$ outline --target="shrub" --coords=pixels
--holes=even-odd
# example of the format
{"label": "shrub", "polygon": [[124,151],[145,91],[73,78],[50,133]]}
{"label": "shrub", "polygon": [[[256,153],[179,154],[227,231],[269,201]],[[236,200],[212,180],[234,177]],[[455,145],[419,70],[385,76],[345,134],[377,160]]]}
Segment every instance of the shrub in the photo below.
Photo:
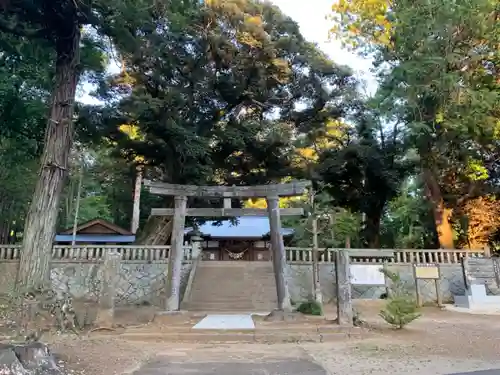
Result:
{"label": "shrub", "polygon": [[353,308],[353,325],[356,327],[363,327],[366,323],[363,319],[362,321],[361,315],[359,311]]}
{"label": "shrub", "polygon": [[402,296],[389,298],[387,303],[384,309],[380,311],[379,315],[388,323],[400,329],[420,317],[421,315],[418,311],[414,300],[410,298]]}
{"label": "shrub", "polygon": [[303,302],[298,306],[297,311],[307,315],[312,315],[319,316],[323,315],[323,310],[321,304],[315,301],[309,301],[307,302]]}
{"label": "shrub", "polygon": [[388,323],[399,329],[400,329],[420,317],[421,315],[418,311],[415,300],[406,287],[399,274],[390,271],[386,269],[382,269],[382,271],[390,281],[389,291],[385,308],[380,311],[379,315]]}

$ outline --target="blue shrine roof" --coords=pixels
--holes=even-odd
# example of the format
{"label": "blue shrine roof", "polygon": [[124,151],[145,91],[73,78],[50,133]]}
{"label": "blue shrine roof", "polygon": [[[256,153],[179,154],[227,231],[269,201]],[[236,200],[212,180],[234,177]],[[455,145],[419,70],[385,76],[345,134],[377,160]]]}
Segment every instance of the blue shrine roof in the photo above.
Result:
{"label": "blue shrine roof", "polygon": [[[90,234],[77,234],[75,237],[75,243],[133,243],[135,240],[135,235],[112,235]],[[59,234],[55,236],[55,242],[72,242],[74,236],[66,234]]]}
{"label": "blue shrine roof", "polygon": [[[106,220],[98,218],[94,219],[81,224],[76,228],[75,243],[103,243],[122,244],[133,243],[135,240],[135,235],[129,231],[114,224]],[[73,227],[64,230],[55,236],[55,241],[60,243],[73,242]]]}
{"label": "blue shrine roof", "polygon": [[[205,236],[210,236],[214,238],[261,238],[267,236],[270,232],[270,228],[269,219],[266,217],[259,217],[250,216],[246,217],[242,217],[236,218],[236,222],[234,224],[229,220],[221,222],[219,225],[217,221],[207,221],[198,228],[201,233]],[[282,228],[282,236],[290,236],[294,234],[294,230],[291,228]],[[186,228],[185,233],[186,234],[194,228]]]}

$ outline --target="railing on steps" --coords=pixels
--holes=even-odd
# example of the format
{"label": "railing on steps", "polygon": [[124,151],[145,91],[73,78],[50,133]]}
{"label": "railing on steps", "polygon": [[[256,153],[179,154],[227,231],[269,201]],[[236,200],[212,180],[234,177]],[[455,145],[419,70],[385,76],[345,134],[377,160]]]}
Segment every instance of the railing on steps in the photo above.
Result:
{"label": "railing on steps", "polygon": [[203,259],[199,256],[193,260],[191,269],[189,275],[187,284],[184,293],[181,303],[181,307],[182,309],[186,309],[191,301],[191,297],[193,284],[196,276],[196,271],[198,267],[200,261]]}
{"label": "railing on steps", "polygon": [[[106,252],[112,249],[122,253],[122,261],[141,262],[167,262],[170,246],[141,246],[129,245],[125,246],[111,245],[81,245],[77,246],[63,245],[54,245],[52,251],[52,261],[57,262],[93,262],[103,261]],[[460,263],[461,259],[467,255],[472,258],[484,257],[484,250],[476,250],[410,249],[395,249],[393,258],[371,257],[364,256],[368,249],[350,249],[352,263],[383,263],[383,262],[400,264],[423,263],[455,264]],[[312,248],[287,247],[285,248],[287,263],[312,263]],[[0,261],[18,261],[21,249],[20,245],[0,245]],[[336,249],[319,249],[319,263],[334,263]],[[193,261],[193,252],[191,246],[184,246],[184,261]],[[377,253],[373,249],[369,253]],[[361,256],[355,256],[357,251]],[[385,253],[388,249],[383,249]]]}

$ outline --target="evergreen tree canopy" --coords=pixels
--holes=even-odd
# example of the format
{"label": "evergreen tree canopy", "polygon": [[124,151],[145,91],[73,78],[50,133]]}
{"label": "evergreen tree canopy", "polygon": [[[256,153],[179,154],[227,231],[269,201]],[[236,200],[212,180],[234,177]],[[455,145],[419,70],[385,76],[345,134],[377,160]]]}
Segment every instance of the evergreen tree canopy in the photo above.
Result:
{"label": "evergreen tree canopy", "polygon": [[[124,63],[121,75],[110,81],[108,87],[123,95],[108,114],[105,129],[132,160],[140,155],[146,163],[159,169],[163,180],[178,183],[261,183],[287,176],[293,139],[299,134],[324,125],[325,121],[346,115],[356,83],[349,70],[334,63],[301,35],[297,24],[278,9],[267,2],[230,0],[232,1],[183,2],[167,10],[165,16],[152,23],[145,23],[136,30],[135,43],[115,37]],[[131,139],[118,130],[123,123],[136,126],[141,137]]]}

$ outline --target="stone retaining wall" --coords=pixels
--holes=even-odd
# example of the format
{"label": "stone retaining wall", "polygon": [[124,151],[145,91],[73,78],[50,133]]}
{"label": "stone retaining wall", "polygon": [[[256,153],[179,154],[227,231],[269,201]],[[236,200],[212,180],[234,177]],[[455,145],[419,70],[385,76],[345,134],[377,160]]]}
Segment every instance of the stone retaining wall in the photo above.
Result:
{"label": "stone retaining wall", "polygon": [[[166,262],[122,261],[120,268],[119,279],[117,289],[117,303],[122,305],[127,304],[140,304],[144,303],[159,304],[165,289],[164,284],[168,266]],[[79,262],[59,261],[52,263],[51,276],[53,286],[56,291],[61,293],[69,291],[70,295],[77,299],[97,300],[100,289],[102,262]],[[8,293],[13,289],[18,265],[16,261],[0,262],[0,293]],[[191,268],[191,262],[184,262],[182,269],[182,278],[181,291],[183,294]]]}
{"label": "stone retaining wall", "polygon": [[[136,261],[122,261],[117,299],[118,304],[159,304],[163,297],[167,263],[163,261],[154,262]],[[101,262],[81,262],[57,261],[52,263],[51,277],[55,290],[59,292],[69,291],[73,297],[91,300],[96,300],[100,289],[101,271]],[[311,264],[295,264],[287,264],[287,274],[290,293],[294,301],[302,301],[309,299],[312,288],[312,275]],[[465,288],[460,264],[441,265],[441,273],[442,277],[439,283],[443,301],[452,301],[452,294],[463,294]],[[325,301],[332,301],[335,297],[335,277],[334,264],[320,264],[320,278]],[[13,288],[18,265],[18,261],[2,261],[0,265],[0,293],[7,293]],[[379,298],[385,291],[385,287],[353,286],[353,298],[361,298],[368,299]],[[402,278],[407,283],[408,288],[415,289],[412,268],[412,264],[393,264],[388,267],[391,271],[399,272]],[[434,281],[419,281],[423,302],[436,301]],[[185,288],[191,268],[191,261],[183,263],[182,284],[182,294]]]}
{"label": "stone retaining wall", "polygon": [[[292,300],[297,301],[306,300],[311,297],[312,285],[313,278],[311,264],[288,264],[288,282]],[[453,294],[465,294],[465,286],[462,273],[462,269],[460,264],[450,264],[448,265],[441,265],[441,280],[439,280],[439,287],[444,302],[453,300]],[[320,280],[323,294],[325,301],[330,301],[336,298],[335,291],[335,264],[320,264]],[[385,287],[381,286],[352,286],[352,296],[356,299],[378,299],[385,291]],[[409,290],[415,291],[415,283],[411,264],[393,264],[388,266],[389,270],[400,274],[401,278]],[[433,280],[418,280],[423,303],[437,301],[435,285]]]}

